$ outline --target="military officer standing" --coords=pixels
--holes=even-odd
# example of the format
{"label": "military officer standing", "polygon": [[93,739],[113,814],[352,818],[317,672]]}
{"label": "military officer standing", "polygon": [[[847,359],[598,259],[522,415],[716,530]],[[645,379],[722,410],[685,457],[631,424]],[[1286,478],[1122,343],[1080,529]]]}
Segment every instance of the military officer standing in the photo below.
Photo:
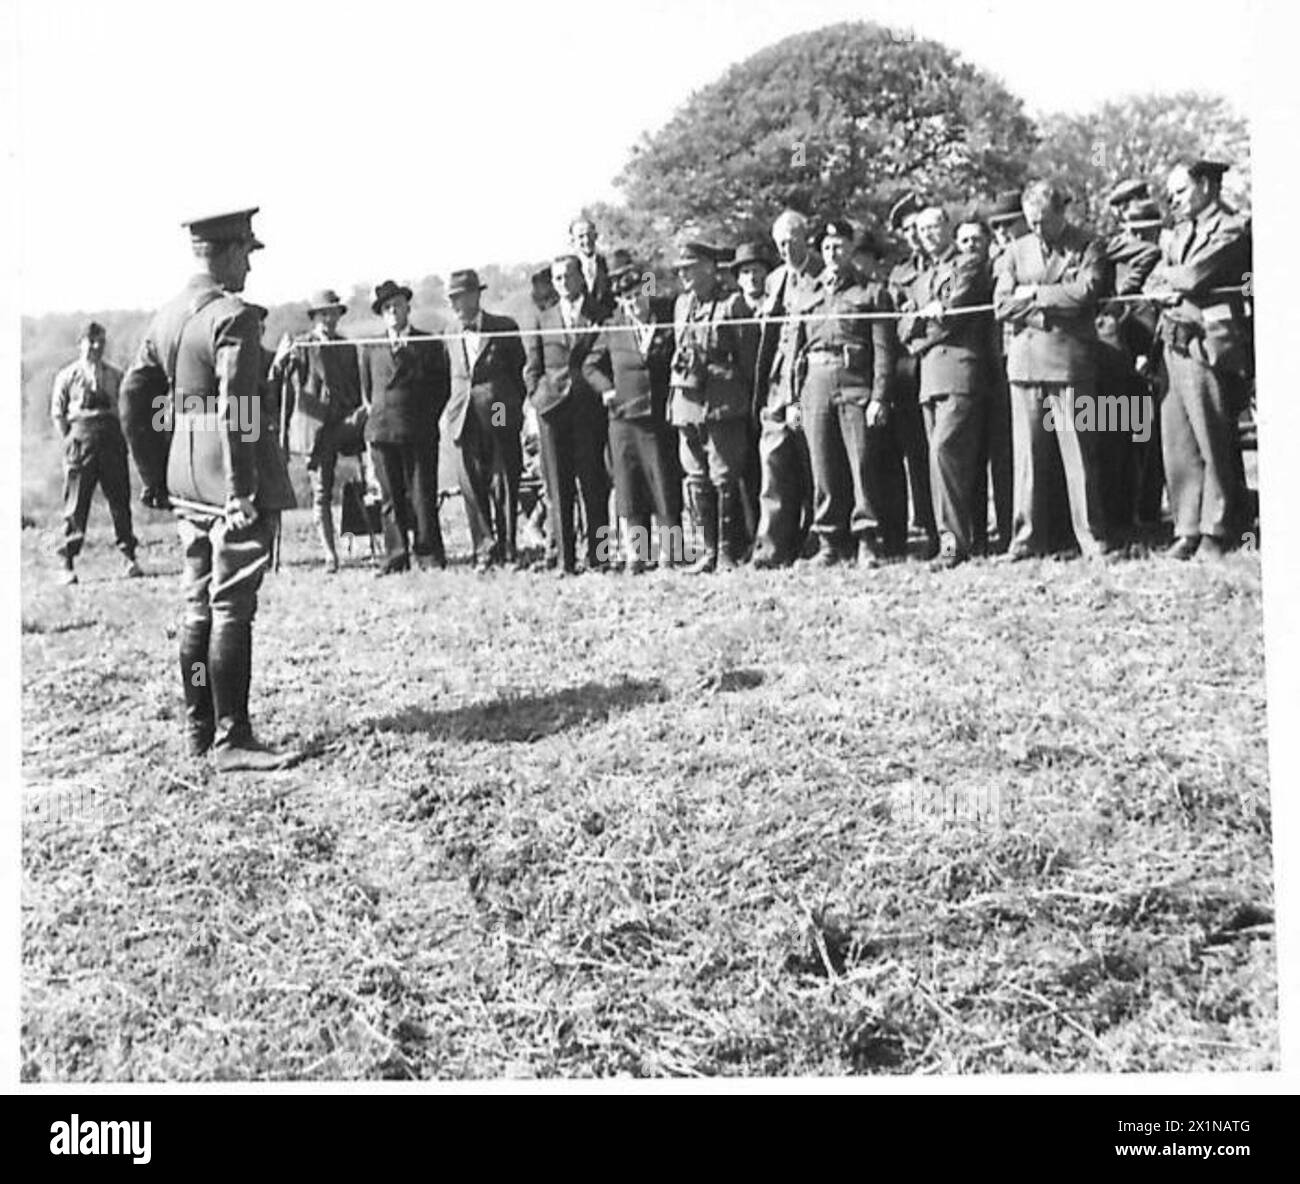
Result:
{"label": "military officer standing", "polygon": [[185,614],[181,629],[180,664],[186,704],[186,737],[192,756],[211,750],[218,771],[277,769],[299,759],[302,753],[274,751],[254,739],[248,709],[252,662],[252,628],[259,586],[267,566],[281,511],[295,504],[274,424],[264,421],[261,394],[263,361],[258,314],[239,297],[250,269],[249,255],[263,245],[253,235],[250,209],[186,223],[201,270],[174,299],[156,313],[122,386],[127,435],[142,479],[146,504],[176,509],[184,555]]}
{"label": "military officer standing", "polygon": [[1218,558],[1234,538],[1242,496],[1237,422],[1254,361],[1240,294],[1225,294],[1215,289],[1240,286],[1251,267],[1251,224],[1223,203],[1219,189],[1227,164],[1202,160],[1176,163],[1167,177],[1167,194],[1178,225],[1164,241],[1161,260],[1149,278],[1145,289],[1164,304],[1159,326],[1169,387],[1162,408],[1163,452],[1176,538],[1168,554],[1182,560],[1197,554]]}
{"label": "military officer standing", "polygon": [[848,319],[855,315],[889,311],[890,301],[883,285],[863,277],[850,262],[856,231],[846,219],[837,217],[826,222],[820,246],[824,267],[820,277],[796,293],[790,312],[797,318],[796,358],[807,364],[797,388],[810,455],[814,488],[813,528],[819,547],[812,563],[827,567],[855,557],[861,566],[875,566],[884,544],[880,538],[880,452],[886,445],[882,433],[890,411],[894,326],[891,319]]}
{"label": "military officer standing", "polygon": [[70,585],[78,582],[73,562],[83,546],[91,501],[97,483],[102,489],[112,517],[117,545],[124,558],[124,572],[129,578],[143,575],[136,559],[137,541],[133,533],[126,445],[117,413],[122,373],[102,359],[107,339],[104,327],[92,320],[79,333],[80,358],[58,372],[53,385],[51,416],[64,444],[64,537],[58,548],[64,564],[62,582]]}
{"label": "military officer standing", "polygon": [[674,307],[675,350],[670,370],[670,421],[679,432],[679,453],[692,509],[704,548],[688,571],[696,574],[732,567],[743,560],[746,543],[741,485],[746,469],[754,376],[745,370],[746,354],[739,327],[727,323],[744,315],[740,294],[725,294],[718,280],[718,250],[698,241],[681,244],[673,266],[684,288]]}

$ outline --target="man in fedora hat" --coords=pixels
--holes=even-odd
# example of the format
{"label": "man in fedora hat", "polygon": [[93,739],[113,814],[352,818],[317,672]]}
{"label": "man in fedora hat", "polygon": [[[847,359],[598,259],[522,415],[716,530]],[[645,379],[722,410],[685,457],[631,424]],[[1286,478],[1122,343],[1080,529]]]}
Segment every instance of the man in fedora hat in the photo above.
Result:
{"label": "man in fedora hat", "polygon": [[410,323],[411,289],[387,279],[374,290],[371,308],[385,323],[384,342],[360,345],[359,366],[362,397],[368,411],[364,437],[370,446],[383,499],[386,557],[377,574],[381,577],[410,569],[412,550],[418,568],[444,567],[446,560],[438,514],[437,471],[440,438],[439,421],[450,396],[450,368],[446,345]]}
{"label": "man in fedora hat", "polygon": [[604,406],[583,373],[583,361],[593,346],[601,313],[589,296],[577,255],[561,254],[552,262],[552,283],[560,298],[531,317],[526,326],[524,378],[528,401],[536,416],[544,487],[546,491],[548,547],[561,575],[577,574],[575,513],[577,493],[580,489],[586,532],[586,570],[599,572],[608,568],[608,476],[604,459],[607,427]]}
{"label": "man in fedora hat", "polygon": [[312,326],[307,334],[291,339],[286,335],[278,345],[269,380],[279,391],[283,412],[283,443],[287,454],[305,456],[311,485],[313,517],[323,552],[326,571],[337,572],[339,565],[335,542],[332,503],[338,457],[344,456],[364,457],[364,429],[366,410],[362,401],[357,350],[339,343],[347,340],[337,329],[348,308],[332,289],[323,289],[309,296],[307,312]]}
{"label": "man in fedora hat", "polygon": [[105,361],[106,329],[92,320],[81,329],[78,338],[80,358],[58,371],[52,388],[51,416],[64,443],[64,537],[58,548],[64,567],[62,580],[66,585],[78,582],[73,562],[83,546],[92,496],[97,485],[103,490],[113,523],[117,546],[124,559],[124,572],[129,578],[143,575],[136,559],[137,541],[133,533],[126,443],[119,423],[118,398],[123,373]]}
{"label": "man in fedora hat", "polygon": [[1231,210],[1221,198],[1221,181],[1229,165],[1209,160],[1181,160],[1170,169],[1165,188],[1177,225],[1163,241],[1161,258],[1144,289],[1162,304],[1159,329],[1169,390],[1162,405],[1163,457],[1176,538],[1169,552],[1173,558],[1220,557],[1240,530],[1245,488],[1237,424],[1253,373],[1253,348],[1242,295],[1215,290],[1241,286],[1253,263],[1250,221]]}
{"label": "man in fedora hat", "polygon": [[450,399],[444,416],[451,439],[458,449],[458,476],[471,537],[476,568],[483,571],[495,563],[514,564],[516,557],[516,524],[522,463],[521,434],[523,420],[525,355],[515,320],[483,310],[480,293],[487,288],[472,268],[452,272],[447,292],[461,335],[447,343],[450,357]]}
{"label": "man in fedora hat", "polygon": [[672,265],[684,289],[674,305],[675,350],[670,369],[670,421],[678,431],[680,458],[691,506],[704,547],[689,570],[697,574],[735,566],[743,560],[747,542],[741,483],[747,470],[754,374],[745,368],[750,362],[738,327],[727,323],[744,315],[740,294],[723,292],[718,273],[719,249],[695,240],[680,243]]}
{"label": "man in fedora hat", "polygon": [[185,699],[186,742],[191,756],[211,752],[218,771],[263,771],[285,767],[303,754],[273,751],[254,738],[248,708],[252,666],[252,627],[259,586],[268,565],[281,511],[295,505],[274,422],[264,422],[262,403],[263,356],[258,312],[240,298],[250,267],[250,253],[262,247],[252,231],[253,208],[185,222],[200,269],[176,297],[157,312],[146,331],[137,358],[123,380],[122,397],[126,433],[143,482],[145,504],[176,510],[184,557],[182,584],[185,608],[180,634],[180,667]]}

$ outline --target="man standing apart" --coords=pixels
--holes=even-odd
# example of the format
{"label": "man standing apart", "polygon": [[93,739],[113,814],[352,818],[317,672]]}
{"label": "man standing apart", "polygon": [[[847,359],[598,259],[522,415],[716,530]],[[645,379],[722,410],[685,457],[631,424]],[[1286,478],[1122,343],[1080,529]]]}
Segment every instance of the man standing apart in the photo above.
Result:
{"label": "man standing apart", "polygon": [[447,292],[462,335],[449,343],[451,396],[445,414],[452,441],[458,446],[459,481],[471,536],[476,566],[481,572],[495,563],[513,565],[516,560],[516,527],[522,460],[521,435],[524,397],[523,370],[526,358],[515,320],[481,309],[481,292],[486,289],[473,269],[452,272]]}
{"label": "man standing apart", "polygon": [[117,545],[124,558],[124,574],[133,578],[143,574],[135,558],[138,543],[133,533],[126,444],[118,417],[118,402],[122,373],[102,359],[107,339],[104,327],[92,320],[79,333],[80,359],[59,370],[53,385],[51,416],[63,442],[65,536],[57,549],[63,560],[62,582],[70,586],[78,581],[73,562],[83,546],[91,501],[97,483],[102,489],[112,517]]}
{"label": "man standing apart", "polygon": [[571,247],[579,262],[588,295],[596,310],[598,322],[603,322],[614,311],[616,300],[611,287],[608,265],[605,257],[597,252],[598,233],[594,222],[585,216],[574,219],[569,228]]}
{"label": "man standing apart", "polygon": [[142,479],[145,504],[176,509],[184,555],[185,612],[181,630],[180,665],[185,697],[187,750],[195,757],[211,750],[217,771],[281,769],[301,758],[302,753],[274,751],[254,739],[248,709],[252,664],[252,627],[259,586],[269,561],[281,511],[295,504],[275,425],[264,421],[261,393],[263,362],[259,315],[239,298],[250,269],[250,253],[263,245],[253,235],[250,209],[186,223],[201,270],[174,299],[156,313],[122,386],[127,436]]}
{"label": "man standing apart", "polygon": [[1047,499],[1043,480],[1052,454],[1059,454],[1065,473],[1071,521],[1077,542],[1085,557],[1098,557],[1108,550],[1096,461],[1094,432],[1077,430],[1079,421],[1090,422],[1096,407],[1096,307],[1106,282],[1105,258],[1098,244],[1087,232],[1065,220],[1065,194],[1047,181],[1034,181],[1023,190],[1022,207],[1030,232],[1007,247],[997,278],[994,299],[996,316],[1013,329],[1007,362],[1011,390],[1017,530],[1007,557],[1017,561],[1048,549]]}
{"label": "man standing apart", "polygon": [[384,318],[386,342],[361,345],[359,363],[362,397],[368,409],[365,434],[371,449],[382,494],[386,557],[378,576],[409,570],[413,529],[415,562],[421,570],[446,567],[437,503],[437,470],[440,438],[439,419],[448,402],[450,391],[448,352],[444,344],[409,323],[411,289],[386,279],[373,293],[372,311]]}
{"label": "man standing apart", "polygon": [[1250,223],[1224,205],[1219,191],[1226,164],[1201,160],[1176,163],[1167,177],[1167,194],[1178,225],[1163,243],[1161,261],[1149,278],[1146,290],[1165,304],[1159,326],[1169,387],[1162,409],[1163,454],[1176,538],[1168,553],[1179,560],[1198,554],[1220,558],[1237,528],[1242,489],[1237,422],[1254,362],[1240,294],[1224,294],[1214,289],[1240,286],[1251,269],[1252,248]]}

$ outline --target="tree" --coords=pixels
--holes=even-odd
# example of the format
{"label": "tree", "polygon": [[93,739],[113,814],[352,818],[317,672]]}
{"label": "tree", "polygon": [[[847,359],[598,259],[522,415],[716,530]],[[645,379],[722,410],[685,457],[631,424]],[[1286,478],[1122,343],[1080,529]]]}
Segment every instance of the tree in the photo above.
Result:
{"label": "tree", "polygon": [[864,22],[840,24],[785,39],[732,67],[716,82],[691,95],[665,127],[636,146],[617,184],[627,197],[629,215],[645,226],[697,231],[707,236],[731,239],[763,230],[787,202],[817,207],[809,213],[841,211],[856,219],[881,221],[898,194],[915,187],[941,201],[956,202],[1022,183],[1036,133],[1020,102],[997,81],[940,44]]}
{"label": "tree", "polygon": [[1105,197],[1119,180],[1142,177],[1151,184],[1153,197],[1159,197],[1170,165],[1179,155],[1222,160],[1233,167],[1224,180],[1225,200],[1241,209],[1249,209],[1250,177],[1248,124],[1223,97],[1193,92],[1133,96],[1104,104],[1090,112],[1076,115],[1052,114],[1041,120],[1041,141],[1030,163],[1035,172],[1061,183],[1074,197],[1074,217],[1102,228],[1112,219]]}

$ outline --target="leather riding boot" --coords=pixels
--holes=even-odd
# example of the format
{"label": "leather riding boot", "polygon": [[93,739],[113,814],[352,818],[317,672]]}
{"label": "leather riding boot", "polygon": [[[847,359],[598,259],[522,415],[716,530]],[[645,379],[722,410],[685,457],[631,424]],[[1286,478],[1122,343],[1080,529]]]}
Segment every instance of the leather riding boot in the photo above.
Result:
{"label": "leather riding boot", "polygon": [[228,622],[214,628],[210,644],[211,680],[217,725],[213,749],[214,764],[218,772],[243,771],[262,772],[286,768],[302,759],[303,754],[296,751],[276,751],[256,740],[253,735],[248,711],[252,658],[252,627],[250,622]]}
{"label": "leather riding boot", "polygon": [[745,556],[745,537],[746,521],[741,489],[738,482],[729,482],[718,489],[718,521],[719,547],[718,570],[731,570],[743,563]]}
{"label": "leather riding boot", "polygon": [[207,752],[214,742],[215,720],[208,653],[210,628],[208,622],[183,624],[180,634],[180,671],[185,703],[185,742],[188,755],[198,757]]}
{"label": "leather riding boot", "polygon": [[688,487],[693,515],[703,543],[703,550],[687,569],[689,574],[712,573],[717,567],[719,546],[718,529],[718,494],[711,484],[693,484]]}

